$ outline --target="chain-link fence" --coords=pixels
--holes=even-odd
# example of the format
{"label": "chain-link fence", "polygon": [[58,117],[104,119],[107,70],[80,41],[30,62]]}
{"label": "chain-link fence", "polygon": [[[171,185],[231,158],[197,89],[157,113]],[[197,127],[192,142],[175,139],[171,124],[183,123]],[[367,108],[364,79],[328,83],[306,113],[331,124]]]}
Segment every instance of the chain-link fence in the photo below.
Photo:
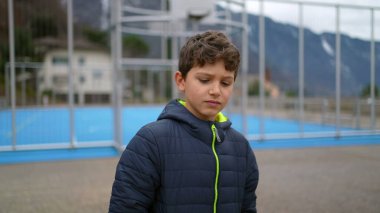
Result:
{"label": "chain-link fence", "polygon": [[[28,1],[9,0],[0,2],[0,150],[38,148],[125,145],[134,133],[129,125],[137,120],[153,121],[166,101],[179,96],[173,81],[173,74],[177,69],[179,49],[189,36],[208,29],[220,30],[227,33],[242,53],[242,62],[233,97],[225,111],[234,122],[234,126],[251,140],[279,138],[276,134],[294,138],[318,135],[322,137],[362,134],[379,134],[380,124],[377,119],[380,114],[380,105],[378,100],[379,88],[379,45],[374,38],[376,25],[375,14],[379,14],[379,8],[359,7],[321,3],[291,2],[278,0],[268,1],[204,1],[204,7],[212,2],[212,13],[199,17],[186,10],[187,1],[169,1],[165,0],[145,1],[113,0],[109,1],[37,0]],[[351,38],[340,31],[339,17],[344,15],[346,10],[366,10],[369,15],[368,26],[373,32],[369,40],[360,40]],[[316,34],[303,25],[303,20],[309,19],[307,11],[317,7],[327,8],[336,17],[330,24],[337,27],[334,33]],[[265,4],[278,3],[286,7],[291,5],[299,22],[294,26],[278,23],[266,17]],[[139,113],[140,118],[135,118],[134,112],[125,111],[127,107],[144,104],[159,106],[150,111],[158,112],[149,118],[142,118],[150,113]],[[254,3],[257,13],[247,12],[247,2]],[[355,60],[362,62],[354,64]]]}

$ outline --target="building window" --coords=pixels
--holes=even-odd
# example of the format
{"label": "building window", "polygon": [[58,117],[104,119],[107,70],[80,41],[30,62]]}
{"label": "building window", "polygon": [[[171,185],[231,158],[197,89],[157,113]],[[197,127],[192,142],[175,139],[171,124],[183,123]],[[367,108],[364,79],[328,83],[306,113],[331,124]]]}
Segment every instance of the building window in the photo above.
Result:
{"label": "building window", "polygon": [[53,81],[54,85],[60,87],[64,86],[68,84],[68,77],[66,76],[53,76]]}
{"label": "building window", "polygon": [[85,81],[85,76],[80,76],[79,81],[81,82],[79,83],[84,83]]}
{"label": "building window", "polygon": [[67,57],[57,56],[53,56],[52,61],[53,65],[67,65],[68,63],[68,59]]}
{"label": "building window", "polygon": [[92,75],[93,73],[93,79],[101,79],[102,78],[102,74],[103,74],[102,70],[98,69],[94,69]]}
{"label": "building window", "polygon": [[78,62],[79,66],[84,66],[85,64],[85,59],[82,55],[80,58],[79,56]]}

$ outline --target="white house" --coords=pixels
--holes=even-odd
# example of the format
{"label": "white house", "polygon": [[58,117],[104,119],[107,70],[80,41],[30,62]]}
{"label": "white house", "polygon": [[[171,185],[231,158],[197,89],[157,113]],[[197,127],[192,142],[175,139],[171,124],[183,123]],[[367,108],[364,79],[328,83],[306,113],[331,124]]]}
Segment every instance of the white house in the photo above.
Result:
{"label": "white house", "polygon": [[[104,103],[110,101],[112,90],[112,64],[110,55],[106,52],[101,50],[80,50],[75,49],[72,59],[72,67],[74,75],[73,82],[74,91],[76,102],[80,104],[91,103]],[[68,88],[69,84],[68,77],[68,63],[67,50],[63,49],[54,49],[46,52],[44,59],[42,68],[39,73],[39,79],[38,92],[42,95],[48,92],[53,94],[58,100],[67,100]]]}

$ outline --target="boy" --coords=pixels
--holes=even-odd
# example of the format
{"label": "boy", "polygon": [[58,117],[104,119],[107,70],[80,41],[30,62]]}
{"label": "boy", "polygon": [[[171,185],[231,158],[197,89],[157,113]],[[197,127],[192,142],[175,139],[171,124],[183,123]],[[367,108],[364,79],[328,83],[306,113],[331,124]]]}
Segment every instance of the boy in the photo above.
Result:
{"label": "boy", "polygon": [[239,67],[240,59],[239,51],[227,38],[223,33],[212,31],[192,36],[181,49],[179,61],[179,70],[175,74],[175,79],[178,89],[184,93],[184,100],[171,100],[156,121],[144,126],[129,143],[118,164],[109,207],[109,212],[129,212],[206,213],[223,213],[256,212],[256,189],[258,182],[258,167],[253,153],[246,139],[239,133],[231,127],[231,122],[221,112],[227,103],[233,91],[233,87]]}

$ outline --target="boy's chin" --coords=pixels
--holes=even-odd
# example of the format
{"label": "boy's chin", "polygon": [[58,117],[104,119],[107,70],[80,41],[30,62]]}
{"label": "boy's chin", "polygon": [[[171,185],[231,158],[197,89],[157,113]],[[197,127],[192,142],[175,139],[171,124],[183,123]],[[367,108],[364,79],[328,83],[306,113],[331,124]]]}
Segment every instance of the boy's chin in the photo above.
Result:
{"label": "boy's chin", "polygon": [[215,121],[216,115],[217,117],[218,111],[217,113],[213,112],[211,113],[206,113],[201,116],[205,119],[202,120],[212,121]]}

